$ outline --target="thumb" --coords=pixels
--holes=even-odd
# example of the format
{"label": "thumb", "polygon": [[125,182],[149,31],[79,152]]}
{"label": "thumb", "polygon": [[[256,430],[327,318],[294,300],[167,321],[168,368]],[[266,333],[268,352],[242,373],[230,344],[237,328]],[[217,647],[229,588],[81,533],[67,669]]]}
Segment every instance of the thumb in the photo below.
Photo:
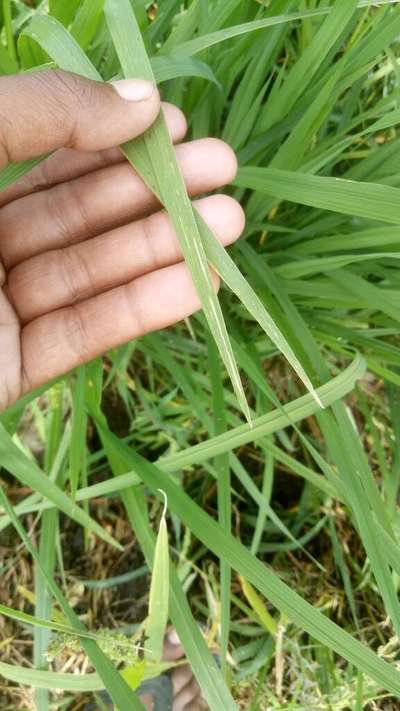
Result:
{"label": "thumb", "polygon": [[0,169],[10,161],[19,161],[36,157],[63,147],[68,147],[83,150],[101,150],[121,144],[143,133],[154,121],[160,111],[160,99],[156,86],[142,79],[122,80],[109,85],[94,81],[69,73],[58,70],[47,70],[20,76],[9,76],[0,78]]}

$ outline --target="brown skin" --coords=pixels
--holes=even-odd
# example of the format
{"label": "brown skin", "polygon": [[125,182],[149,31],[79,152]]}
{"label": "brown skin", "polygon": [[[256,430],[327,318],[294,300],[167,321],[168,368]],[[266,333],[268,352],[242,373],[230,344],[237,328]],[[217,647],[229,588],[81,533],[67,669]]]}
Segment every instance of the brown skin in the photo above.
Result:
{"label": "brown skin", "polygon": [[[54,155],[15,185],[0,194],[0,412],[31,390],[122,343],[149,332],[174,324],[199,309],[198,298],[182,258],[170,221],[148,189],[115,147],[145,131],[157,117],[161,107],[158,91],[154,88],[149,99],[132,101],[122,98],[113,87],[59,71],[48,71],[0,79],[0,170],[10,161],[17,161],[56,151]],[[228,145],[216,139],[203,139],[178,145],[176,150],[189,193],[193,197],[220,188],[234,178],[237,160]],[[199,200],[196,205],[220,241],[226,245],[237,239],[244,228],[243,211],[237,202],[228,196],[217,195]],[[182,141],[186,131],[185,116],[175,107],[164,103],[163,108],[174,143]]]}
{"label": "brown skin", "polygon": [[[209,708],[203,700],[199,686],[193,676],[192,670],[189,665],[183,665],[176,668],[171,672],[171,676],[173,693],[173,711],[204,711]],[[177,636],[176,632],[173,628],[169,628],[164,645],[164,652],[163,656],[165,661],[178,661],[184,657],[184,651]],[[147,711],[153,711],[153,700],[149,697],[140,697]]]}
{"label": "brown skin", "polygon": [[[143,133],[157,117],[161,106],[156,88],[147,100],[131,101],[121,98],[113,87],[61,72],[53,71],[0,79],[0,170],[10,161],[19,161],[54,151],[55,155],[0,195],[0,411],[31,390],[122,343],[153,330],[166,327],[192,314],[200,306],[169,220],[152,195],[115,146]],[[176,150],[190,195],[194,196],[218,189],[235,177],[236,159],[230,148],[221,141],[207,139],[179,145]],[[217,237],[226,245],[238,238],[244,227],[243,211],[237,202],[227,196],[219,195],[201,199],[195,204]],[[173,670],[174,711],[199,711],[205,707],[189,666]],[[181,141],[186,133],[185,117],[175,106],[162,105],[175,144]],[[173,645],[167,637],[164,658],[175,661],[184,655],[178,639]],[[149,711],[152,707],[152,699],[142,699]]]}

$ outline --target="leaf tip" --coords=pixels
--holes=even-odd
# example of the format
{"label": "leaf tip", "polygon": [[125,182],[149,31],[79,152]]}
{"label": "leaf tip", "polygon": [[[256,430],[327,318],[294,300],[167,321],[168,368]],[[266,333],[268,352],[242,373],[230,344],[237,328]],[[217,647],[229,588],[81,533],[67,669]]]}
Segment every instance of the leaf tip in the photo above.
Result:
{"label": "leaf tip", "polygon": [[317,404],[319,405],[320,409],[324,410],[325,408],[325,406],[318,394],[316,390],[312,389],[310,392]]}
{"label": "leaf tip", "polygon": [[167,510],[168,506],[168,500],[167,495],[165,491],[161,489],[158,489],[158,491],[162,494],[164,501],[164,506],[162,515],[162,519],[165,519],[166,517]]}

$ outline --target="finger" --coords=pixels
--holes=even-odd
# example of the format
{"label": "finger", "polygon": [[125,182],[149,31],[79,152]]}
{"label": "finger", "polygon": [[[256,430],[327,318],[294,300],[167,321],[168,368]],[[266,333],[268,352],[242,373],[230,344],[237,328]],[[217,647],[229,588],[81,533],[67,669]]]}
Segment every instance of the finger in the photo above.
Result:
{"label": "finger", "polygon": [[155,85],[140,79],[119,81],[112,85],[89,80],[83,77],[58,70],[50,70],[16,76],[9,76],[0,78],[0,167],[4,167],[10,161],[19,161],[36,157],[63,147],[90,151],[101,150],[121,144],[143,133],[154,121],[160,111],[160,98]]}
{"label": "finger", "polygon": [[[3,208],[0,215],[0,250],[3,261],[8,269],[20,262],[42,252],[76,243],[97,235],[150,213],[159,207],[159,203],[149,189],[128,163],[123,163],[96,172],[11,203]],[[219,188],[231,181],[236,173],[237,163],[232,149],[219,139],[202,139],[177,146],[176,151],[189,194],[193,196]]]}
{"label": "finger", "polygon": [[[203,700],[201,696],[197,696],[193,701],[186,706],[184,711],[207,711],[209,708],[205,701]],[[175,711],[175,710],[173,706],[173,711]]]}
{"label": "finger", "polygon": [[167,631],[167,633],[164,644],[163,653],[163,661],[177,661],[185,656],[184,650],[182,646],[178,635],[176,631],[172,626]]}
{"label": "finger", "polygon": [[[10,202],[33,192],[37,192],[111,165],[123,162],[125,159],[121,152],[118,148],[112,148],[101,151],[89,152],[65,148],[59,150],[25,176],[19,181],[0,193],[0,208]],[[163,102],[162,107],[172,139],[175,143],[182,141],[187,131],[187,124],[183,113],[174,105]]]}
{"label": "finger", "polygon": [[[181,261],[182,255],[177,237],[167,213],[163,211],[144,219],[73,246],[44,253],[18,264],[8,275],[7,292],[23,324],[44,314],[89,298],[135,279],[142,275]],[[234,199],[224,195],[216,195],[195,202],[196,207],[218,239],[225,245],[230,244],[239,237],[244,227],[244,212]]]}
{"label": "finger", "polygon": [[[191,682],[193,681],[193,673],[192,669],[190,665],[183,665],[185,666],[180,666],[172,671],[171,675],[171,679],[173,690],[173,694],[174,698],[179,695],[184,688]],[[198,688],[197,691],[198,694]]]}
{"label": "finger", "polygon": [[[22,331],[21,342],[23,369],[23,391],[27,392],[121,344],[149,332],[167,327],[189,316],[200,308],[198,296],[185,265],[181,263],[141,277],[130,283],[88,300],[41,317],[27,325]],[[217,287],[218,279],[213,274],[213,281]]]}
{"label": "finger", "polygon": [[188,705],[194,701],[199,694],[199,688],[197,683],[193,677],[192,681],[185,686],[176,696],[174,694],[173,705],[173,711],[185,711]]}
{"label": "finger", "polygon": [[0,412],[2,411],[12,403],[19,397],[21,384],[20,381],[21,370],[20,353],[20,328],[16,315],[1,288],[2,281],[0,273],[0,342],[1,346],[0,351]]}

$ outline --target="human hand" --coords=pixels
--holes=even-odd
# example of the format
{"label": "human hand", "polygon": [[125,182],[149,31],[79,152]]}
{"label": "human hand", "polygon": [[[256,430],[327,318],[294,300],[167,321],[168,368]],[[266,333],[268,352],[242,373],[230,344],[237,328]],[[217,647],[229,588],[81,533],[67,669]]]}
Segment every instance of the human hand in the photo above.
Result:
{"label": "human hand", "polygon": [[[156,88],[141,80],[117,82],[114,86],[91,81],[61,71],[46,71],[15,77],[0,78],[0,170],[10,161],[20,161],[55,151],[54,155],[17,183],[0,194],[0,411],[31,390],[122,343],[151,331],[166,327],[188,316],[201,307],[185,265],[170,221],[148,189],[115,147],[144,132],[156,118],[160,109],[160,99]],[[220,140],[204,139],[179,145],[176,150],[190,196],[194,196],[217,189],[232,180],[236,171],[236,160],[231,149]],[[226,245],[238,238],[244,226],[243,212],[238,203],[228,196],[216,195],[196,201],[196,206],[221,242]],[[185,116],[175,107],[164,103],[163,108],[175,144],[182,140],[186,131]]]}

